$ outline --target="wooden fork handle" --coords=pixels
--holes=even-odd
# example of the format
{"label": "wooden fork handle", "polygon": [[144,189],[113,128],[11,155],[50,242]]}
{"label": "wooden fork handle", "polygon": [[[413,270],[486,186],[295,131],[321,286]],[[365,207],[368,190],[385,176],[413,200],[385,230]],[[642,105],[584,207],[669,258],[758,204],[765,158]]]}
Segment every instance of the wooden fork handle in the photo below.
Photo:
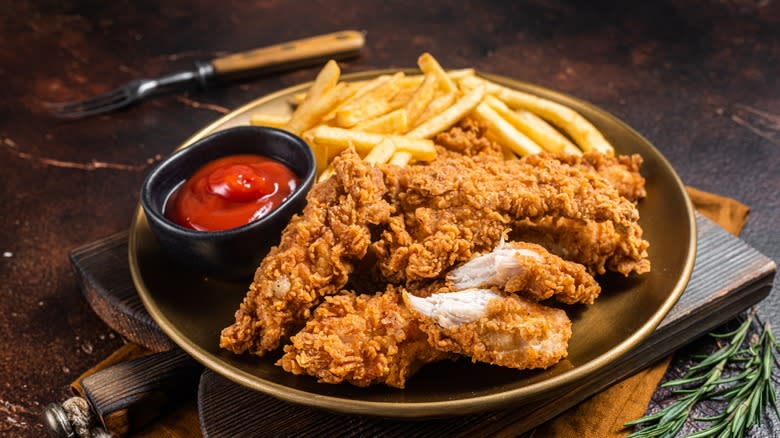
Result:
{"label": "wooden fork handle", "polygon": [[211,64],[217,75],[241,73],[251,71],[265,70],[270,71],[299,67],[323,62],[329,59],[342,59],[357,55],[365,44],[365,38],[362,32],[351,30],[347,30],[338,32],[287,42],[233,54],[211,60]]}

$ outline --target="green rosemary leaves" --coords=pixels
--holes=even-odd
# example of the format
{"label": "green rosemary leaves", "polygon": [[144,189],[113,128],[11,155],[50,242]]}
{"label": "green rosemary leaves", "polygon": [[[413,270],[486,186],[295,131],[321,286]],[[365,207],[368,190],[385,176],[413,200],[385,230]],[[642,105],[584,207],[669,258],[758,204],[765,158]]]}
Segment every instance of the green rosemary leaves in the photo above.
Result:
{"label": "green rosemary leaves", "polygon": [[674,437],[689,419],[692,408],[700,401],[710,399],[727,403],[723,413],[709,417],[692,419],[699,422],[709,423],[709,427],[688,436],[688,438],[721,437],[741,437],[754,426],[761,423],[767,407],[771,406],[780,420],[780,414],[772,382],[772,373],[776,364],[775,351],[779,345],[768,323],[764,324],[760,335],[753,336],[747,347],[743,348],[754,317],[754,311],[736,330],[728,333],[711,335],[719,339],[730,338],[727,343],[696,365],[691,367],[682,378],[666,382],[661,387],[675,387],[671,393],[679,398],[656,413],[628,422],[625,426],[645,426],[630,434],[628,438]]}

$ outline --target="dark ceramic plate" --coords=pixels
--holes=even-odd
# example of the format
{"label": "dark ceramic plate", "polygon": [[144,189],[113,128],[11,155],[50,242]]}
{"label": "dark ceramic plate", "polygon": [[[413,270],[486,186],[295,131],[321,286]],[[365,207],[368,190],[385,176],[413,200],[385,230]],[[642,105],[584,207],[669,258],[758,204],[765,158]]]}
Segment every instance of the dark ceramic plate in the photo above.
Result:
{"label": "dark ceramic plate", "polygon": [[[367,388],[358,388],[348,384],[333,385],[317,383],[313,377],[290,375],[274,365],[279,353],[261,358],[233,355],[218,348],[219,332],[233,321],[233,316],[247,289],[247,282],[225,282],[177,269],[167,260],[150,231],[142,210],[138,207],[131,227],[129,245],[129,262],[134,282],[148,311],[171,339],[208,368],[240,384],[287,401],[347,413],[397,417],[420,417],[463,414],[496,409],[552,396],[598,369],[607,366],[650,334],[682,294],[692,271],[696,248],[696,237],[693,209],[679,178],[664,157],[642,136],[612,115],[588,103],[548,89],[502,77],[482,75],[506,86],[538,95],[569,106],[591,121],[622,154],[640,153],[645,161],[641,171],[647,180],[647,198],[640,203],[641,224],[650,243],[649,256],[653,266],[651,272],[640,277],[626,279],[610,276],[599,279],[604,291],[594,305],[571,308],[568,313],[574,325],[568,357],[551,369],[531,372],[471,363],[468,359],[427,365],[400,390],[379,385]],[[182,147],[218,130],[248,123],[252,113],[289,114],[289,101],[295,93],[305,90],[311,84],[301,84],[258,99],[232,112],[195,134]],[[388,72],[374,71],[345,76],[349,80],[362,80]]]}

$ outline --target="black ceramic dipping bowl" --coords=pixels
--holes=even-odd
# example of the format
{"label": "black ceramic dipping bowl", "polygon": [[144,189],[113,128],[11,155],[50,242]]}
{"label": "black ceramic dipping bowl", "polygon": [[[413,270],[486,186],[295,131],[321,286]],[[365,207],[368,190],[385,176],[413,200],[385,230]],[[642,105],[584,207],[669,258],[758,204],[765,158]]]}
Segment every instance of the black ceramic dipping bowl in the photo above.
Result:
{"label": "black ceramic dipping bowl", "polygon": [[[150,228],[164,251],[178,264],[202,274],[229,279],[243,279],[249,277],[272,246],[278,244],[281,233],[293,214],[300,212],[305,205],[305,198],[314,181],[316,170],[315,160],[309,146],[299,137],[278,129],[254,126],[242,126],[219,131],[173,154],[158,165],[147,177],[142,186],[140,200]],[[290,167],[300,179],[300,185],[288,199],[261,219],[237,228],[221,231],[196,231],[179,225],[164,217],[166,203],[173,192],[202,166],[216,159],[234,154],[259,154],[279,161]]]}

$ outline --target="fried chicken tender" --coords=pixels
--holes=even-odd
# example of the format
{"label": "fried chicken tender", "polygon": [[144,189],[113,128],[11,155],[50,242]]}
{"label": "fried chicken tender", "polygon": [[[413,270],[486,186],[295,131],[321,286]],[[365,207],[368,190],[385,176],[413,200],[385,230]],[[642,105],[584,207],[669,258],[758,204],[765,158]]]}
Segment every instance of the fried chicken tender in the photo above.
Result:
{"label": "fried chicken tender", "polygon": [[[637,223],[627,227],[618,227],[611,221],[578,221],[567,218],[550,216],[537,220],[525,219],[514,224],[512,238],[538,243],[560,257],[585,265],[592,274],[603,274],[608,270],[615,271],[627,276],[632,273],[642,274],[650,271],[651,267],[647,252],[649,243],[642,238],[643,231]],[[643,159],[637,154],[629,156],[614,156],[591,152],[580,156],[559,156],[555,159],[570,165],[590,167],[617,189],[621,196],[635,203],[646,196],[645,179],[638,173]]]}
{"label": "fried chicken tender", "polygon": [[475,257],[447,274],[447,280],[453,291],[479,287],[489,287],[494,286],[506,292],[517,293],[531,300],[539,301],[554,297],[558,301],[568,304],[582,303],[591,305],[601,292],[601,287],[582,265],[562,259],[550,253],[540,245],[522,242],[502,242],[490,252]]}
{"label": "fried chicken tender", "polygon": [[277,348],[281,340],[303,325],[322,297],[340,291],[347,281],[356,261],[364,257],[371,242],[370,226],[387,222],[394,208],[383,199],[386,191],[381,172],[362,160],[353,150],[348,150],[334,160],[335,176],[315,186],[307,197],[307,205],[302,214],[294,217],[282,233],[280,244],[269,252],[257,270],[249,291],[235,315],[236,322],[222,331],[219,346],[237,353],[248,352],[262,356],[266,352]]}
{"label": "fried chicken tender", "polygon": [[615,271],[627,276],[632,273],[642,274],[650,271],[651,267],[647,251],[649,243],[642,238],[642,228],[637,224],[626,229],[620,229],[611,222],[577,221],[565,218],[547,217],[537,221],[525,220],[515,223],[510,238],[517,240],[537,243],[560,257],[586,266],[592,274],[603,274],[608,270]]}
{"label": "fried chicken tender", "polygon": [[406,304],[421,321],[420,327],[428,336],[428,343],[436,349],[465,355],[476,361],[520,369],[546,368],[555,364],[567,355],[568,342],[571,336],[571,322],[564,311],[552,308],[515,296],[503,296],[488,289],[469,289],[456,292],[435,294],[424,299],[405,292],[403,297]]}
{"label": "fried chicken tender", "polygon": [[547,217],[562,217],[578,222],[610,223],[619,235],[631,235],[638,227],[639,214],[634,203],[621,196],[617,190],[591,166],[563,162],[547,154],[531,155],[518,160],[508,161],[490,156],[467,157],[456,153],[436,159],[426,166],[383,167],[390,202],[396,207],[398,213],[392,216],[379,241],[373,244],[383,276],[394,282],[407,282],[436,278],[455,264],[466,261],[476,253],[491,250],[498,244],[504,231],[520,220],[540,221]]}
{"label": "fried chicken tender", "polygon": [[608,155],[596,152],[589,152],[580,156],[572,155],[568,155],[557,157],[557,159],[570,165],[581,165],[591,167],[617,189],[620,195],[633,202],[637,202],[646,196],[645,183],[645,179],[640,175],[639,170],[643,161],[640,155],[636,154],[628,156],[623,155],[619,156]]}
{"label": "fried chicken tender", "polygon": [[340,383],[346,381],[360,387],[381,382],[392,387],[403,388],[406,381],[424,364],[452,356],[447,353],[433,349],[428,343],[426,334],[422,332],[416,319],[401,301],[399,293],[391,286],[385,291],[371,296],[352,293],[326,297],[302,330],[291,338],[290,343],[284,347],[285,355],[276,363],[285,370],[294,374],[308,374],[325,383]]}

